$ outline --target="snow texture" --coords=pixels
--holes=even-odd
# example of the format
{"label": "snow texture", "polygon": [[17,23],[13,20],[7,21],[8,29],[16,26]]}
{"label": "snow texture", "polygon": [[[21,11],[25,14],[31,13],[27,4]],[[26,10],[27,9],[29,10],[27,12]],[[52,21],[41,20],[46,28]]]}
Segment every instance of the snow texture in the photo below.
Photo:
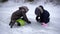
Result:
{"label": "snow texture", "polygon": [[[0,34],[60,34],[60,25],[59,27],[60,23],[60,15],[59,17],[60,13],[60,5],[56,5],[51,3],[45,3],[41,1],[38,2],[38,1],[30,3],[31,2],[23,2],[19,1],[21,2],[17,2],[10,0],[9,1],[4,3],[0,3]],[[29,12],[27,12],[27,16],[28,18],[31,22],[31,24],[27,24],[24,26],[20,26],[22,27],[15,26],[12,28],[10,28],[9,24],[11,16],[11,14],[15,11],[19,9],[17,8],[21,6],[27,6],[29,8]],[[44,27],[39,24],[41,23],[36,22],[35,18],[36,16],[34,12],[35,12],[35,8],[40,5],[43,5],[44,7],[44,9],[48,10],[50,14],[50,22],[49,22],[47,27]]]}

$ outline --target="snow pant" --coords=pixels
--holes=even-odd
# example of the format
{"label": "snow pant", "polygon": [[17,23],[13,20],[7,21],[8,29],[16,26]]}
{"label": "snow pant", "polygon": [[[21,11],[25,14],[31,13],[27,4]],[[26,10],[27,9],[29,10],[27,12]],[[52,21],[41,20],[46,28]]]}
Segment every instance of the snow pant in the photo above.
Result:
{"label": "snow pant", "polygon": [[12,28],[16,21],[17,20],[11,20],[9,24],[11,28]]}
{"label": "snow pant", "polygon": [[[12,28],[15,23],[17,19],[13,19],[15,20],[11,20],[9,24],[11,28]],[[18,23],[16,24],[19,26],[22,24]],[[20,18],[23,20],[24,20],[24,18]]]}

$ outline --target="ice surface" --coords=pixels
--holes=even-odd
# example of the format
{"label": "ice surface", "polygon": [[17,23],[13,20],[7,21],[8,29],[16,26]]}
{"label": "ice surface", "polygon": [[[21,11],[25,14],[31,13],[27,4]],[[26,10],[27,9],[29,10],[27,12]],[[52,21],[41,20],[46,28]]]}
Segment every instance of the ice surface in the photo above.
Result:
{"label": "ice surface", "polygon": [[[45,4],[44,2],[32,3],[23,3],[19,2],[19,3],[11,1],[9,1],[5,3],[0,3],[0,34],[60,34],[60,25],[59,27],[60,23],[60,15],[59,17],[60,13],[60,5],[55,5],[51,3],[49,3]],[[16,27],[15,25],[15,27],[11,29],[9,26],[10,19],[11,15],[14,11],[18,10],[18,7],[23,6],[23,5],[28,7],[29,9],[29,13],[28,11],[27,16],[31,22],[31,24],[27,24],[27,25],[20,27]],[[43,27],[39,24],[41,23],[36,22],[35,18],[36,16],[34,12],[36,7],[40,5],[43,5],[45,9],[49,11],[50,15],[50,22],[49,22],[47,27]]]}

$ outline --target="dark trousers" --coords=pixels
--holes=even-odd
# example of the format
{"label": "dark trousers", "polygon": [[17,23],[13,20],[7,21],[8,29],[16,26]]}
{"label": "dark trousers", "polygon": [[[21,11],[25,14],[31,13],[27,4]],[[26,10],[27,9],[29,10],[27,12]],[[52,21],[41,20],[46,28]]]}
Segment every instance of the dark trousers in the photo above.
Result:
{"label": "dark trousers", "polygon": [[9,24],[11,28],[12,28],[16,21],[17,20],[11,20]]}

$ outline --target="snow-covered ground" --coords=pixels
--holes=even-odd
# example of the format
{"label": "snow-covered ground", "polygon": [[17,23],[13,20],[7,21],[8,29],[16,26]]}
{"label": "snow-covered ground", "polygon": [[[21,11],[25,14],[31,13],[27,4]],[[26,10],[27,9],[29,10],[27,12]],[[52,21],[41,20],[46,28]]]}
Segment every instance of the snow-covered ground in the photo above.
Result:
{"label": "snow-covered ground", "polygon": [[[59,17],[60,13],[60,5],[55,5],[51,3],[49,3],[45,4],[44,2],[32,3],[23,3],[19,2],[19,3],[11,1],[9,1],[5,3],[0,3],[0,34],[60,34],[60,15]],[[28,11],[27,16],[31,22],[31,24],[28,24],[24,26],[19,27],[15,26],[13,26],[15,27],[11,29],[9,26],[9,25],[11,14],[15,11],[19,9],[17,8],[21,6],[27,6],[29,9],[29,13]],[[40,5],[43,5],[45,9],[49,11],[50,15],[50,22],[49,22],[47,27],[44,27],[39,24],[41,23],[36,22],[35,18],[36,16],[34,12],[36,7]]]}

